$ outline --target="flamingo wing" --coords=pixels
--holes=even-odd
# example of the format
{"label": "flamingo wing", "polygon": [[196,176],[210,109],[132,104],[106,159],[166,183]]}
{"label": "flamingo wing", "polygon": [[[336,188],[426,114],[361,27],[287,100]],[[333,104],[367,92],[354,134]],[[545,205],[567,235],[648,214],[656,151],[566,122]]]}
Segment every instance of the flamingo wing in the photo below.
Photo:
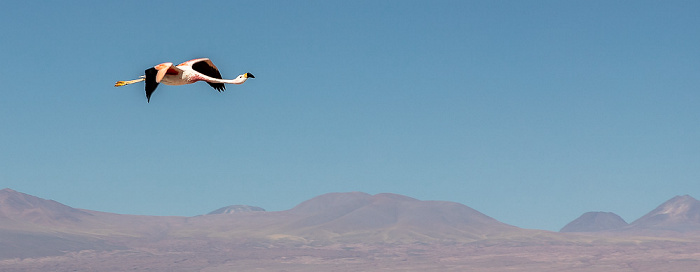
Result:
{"label": "flamingo wing", "polygon": [[146,84],[145,88],[148,101],[150,102],[150,95],[154,92],[158,85],[163,79],[167,75],[179,75],[184,71],[180,68],[175,66],[171,63],[162,63],[150,68],[145,71],[145,78]]}
{"label": "flamingo wing", "polygon": [[[220,79],[223,79],[219,71],[215,65],[207,58],[203,58],[195,61],[191,66],[193,70],[209,77]],[[207,82],[209,85],[218,91],[221,92],[225,90],[225,85],[222,83],[217,83]]]}
{"label": "flamingo wing", "polygon": [[150,102],[150,98],[152,94],[155,90],[159,84],[156,79],[158,72],[159,71],[152,67],[146,70],[145,71],[145,91],[146,93],[147,101]]}

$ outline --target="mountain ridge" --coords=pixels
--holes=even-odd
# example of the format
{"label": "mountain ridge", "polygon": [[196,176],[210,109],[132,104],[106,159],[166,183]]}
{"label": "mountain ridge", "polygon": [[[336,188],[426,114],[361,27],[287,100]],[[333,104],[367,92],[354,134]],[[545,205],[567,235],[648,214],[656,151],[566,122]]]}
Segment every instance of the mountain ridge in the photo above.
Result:
{"label": "mountain ridge", "polygon": [[[567,271],[584,266],[593,271],[625,265],[623,269],[643,267],[653,271],[691,271],[699,265],[700,233],[692,232],[697,201],[687,197],[675,198],[666,202],[635,223],[655,222],[642,232],[626,227],[601,232],[565,233],[523,229],[503,223],[460,203],[444,201],[422,200],[389,193],[372,195],[360,192],[324,194],[301,203],[289,210],[266,212],[242,212],[202,215],[192,217],[131,215],[77,209],[55,202],[9,190],[0,190],[0,271],[77,271],[89,268],[96,271],[150,270],[155,271],[235,271],[259,270],[262,266],[272,271],[288,270],[293,271],[326,270],[333,271],[368,271],[382,270],[405,271],[458,269],[462,271],[497,266],[496,272],[521,266],[532,271],[553,271],[552,264],[558,264],[556,271]],[[658,227],[658,223],[690,224],[690,230],[676,231]],[[64,219],[62,213],[74,216],[78,220]],[[383,267],[377,266],[378,262],[391,265]]]}
{"label": "mountain ridge", "polygon": [[[57,233],[75,236],[83,235],[99,239],[111,240],[115,237],[141,237],[147,239],[187,238],[193,235],[204,237],[223,237],[227,239],[250,239],[274,241],[287,240],[308,243],[385,243],[442,242],[471,242],[493,235],[521,230],[516,227],[501,222],[460,203],[441,201],[425,201],[397,194],[385,193],[372,195],[360,192],[328,193],[307,200],[288,210],[276,212],[239,212],[203,215],[192,217],[128,215],[73,208],[51,200],[47,200],[6,189],[0,195],[5,200],[0,208],[5,218],[12,219],[0,223],[0,229],[11,230],[31,230],[38,235]],[[11,222],[22,222],[22,227],[9,227]]]}
{"label": "mountain ridge", "polygon": [[559,232],[595,232],[619,229],[628,226],[629,224],[617,214],[610,212],[587,212],[576,219],[564,226]]}
{"label": "mountain ridge", "polygon": [[350,241],[365,241],[369,239],[356,239],[361,236],[372,237],[386,241],[409,241],[417,237],[429,241],[473,241],[494,233],[511,231],[519,228],[498,221],[460,203],[441,201],[424,201],[401,195],[386,193],[373,195],[357,192],[349,193],[329,193],[305,201],[288,211],[292,214],[302,215],[302,217],[286,225],[290,233],[311,236],[321,235],[336,236],[335,240]]}
{"label": "mountain ridge", "polygon": [[92,216],[87,212],[73,208],[58,202],[44,199],[5,188],[0,191],[0,217],[11,219],[17,221],[26,221],[34,223],[39,223],[51,225],[69,222],[78,222],[87,216]]}
{"label": "mountain ridge", "polygon": [[627,224],[624,220],[614,213],[592,212],[585,213],[578,218],[572,221],[563,227],[559,232],[613,232],[655,236],[677,236],[686,233],[700,235],[700,202],[689,195],[678,195],[664,202],[651,211],[642,216],[631,223]]}
{"label": "mountain ridge", "polygon": [[651,230],[665,230],[685,232],[690,231],[696,231],[700,230],[700,201],[688,195],[678,196],[674,197],[663,203],[653,210],[629,224],[631,228]]}
{"label": "mountain ridge", "polygon": [[218,209],[208,213],[206,215],[221,214],[243,213],[246,212],[262,212],[266,211],[266,210],[260,207],[247,205],[230,205]]}

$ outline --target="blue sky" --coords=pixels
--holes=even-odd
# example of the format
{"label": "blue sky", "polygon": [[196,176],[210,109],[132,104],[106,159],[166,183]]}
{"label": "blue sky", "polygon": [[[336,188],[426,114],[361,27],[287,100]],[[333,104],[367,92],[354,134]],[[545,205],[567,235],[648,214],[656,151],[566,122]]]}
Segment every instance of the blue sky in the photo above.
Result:
{"label": "blue sky", "polygon": [[[526,228],[557,230],[586,211],[612,211],[631,222],[673,196],[688,194],[700,199],[700,34],[700,4],[695,1],[216,1],[200,3],[189,1],[118,1],[24,2],[0,3],[0,55],[5,62],[0,98],[0,186],[81,208],[117,213],[194,216],[231,204],[257,205],[269,210],[286,210],[309,198],[328,192],[398,193],[424,200],[444,200],[462,203],[506,223]],[[227,79],[248,71],[257,77],[219,94],[204,83],[181,86],[160,86],[148,104],[141,84],[113,88],[114,81],[138,78],[146,68],[162,62],[178,63],[198,57],[210,57]]]}

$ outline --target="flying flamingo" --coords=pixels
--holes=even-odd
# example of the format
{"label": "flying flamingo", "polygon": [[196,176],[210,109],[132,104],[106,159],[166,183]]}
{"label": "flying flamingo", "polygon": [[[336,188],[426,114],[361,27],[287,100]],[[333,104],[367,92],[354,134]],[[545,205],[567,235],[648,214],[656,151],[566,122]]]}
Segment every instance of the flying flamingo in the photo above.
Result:
{"label": "flying flamingo", "polygon": [[216,66],[207,58],[200,58],[184,62],[175,66],[169,62],[159,64],[146,70],[144,75],[138,79],[126,81],[117,81],[114,86],[119,87],[143,81],[145,81],[145,90],[148,103],[152,94],[160,83],[168,85],[182,85],[194,83],[198,81],[205,81],[212,87],[220,92],[225,90],[225,84],[242,84],[249,78],[256,78],[250,73],[245,73],[238,76],[234,79],[222,79],[221,75]]}

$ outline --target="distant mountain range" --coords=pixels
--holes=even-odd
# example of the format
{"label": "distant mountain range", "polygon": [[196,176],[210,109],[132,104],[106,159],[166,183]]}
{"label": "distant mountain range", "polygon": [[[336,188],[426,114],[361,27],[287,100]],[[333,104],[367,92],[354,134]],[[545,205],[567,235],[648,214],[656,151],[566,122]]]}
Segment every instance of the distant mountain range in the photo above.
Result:
{"label": "distant mountain range", "polygon": [[[123,215],[73,208],[51,200],[47,200],[4,188],[0,193],[0,259],[62,255],[67,252],[120,250],[187,241],[187,247],[201,243],[207,244],[224,241],[249,245],[275,244],[292,246],[346,244],[387,244],[504,243],[559,243],[584,239],[570,234],[524,229],[506,224],[459,203],[443,201],[424,201],[400,195],[386,193],[373,195],[359,192],[325,194],[305,201],[290,210],[269,213],[258,207],[239,205],[225,207],[204,215],[192,217]],[[615,232],[621,235],[643,231],[645,235],[664,235],[669,232],[691,234],[700,232],[700,202],[689,196],[679,196],[668,201],[641,218],[629,224],[613,213],[586,213],[563,228],[562,232]]]}
{"label": "distant mountain range", "polygon": [[519,231],[519,228],[502,223],[462,204],[442,201],[422,201],[401,195],[389,194],[370,195],[358,192],[325,194],[306,201],[287,211],[275,212],[265,212],[262,208],[242,205],[228,206],[205,215],[192,217],[123,215],[73,208],[51,200],[47,200],[8,189],[2,189],[0,195],[0,258],[30,257],[56,255],[68,251],[124,248],[125,244],[171,239],[216,237],[224,239],[282,243],[325,244],[340,242],[347,243],[446,242],[471,242],[507,232]]}
{"label": "distant mountain range", "polygon": [[628,225],[622,218],[615,214],[610,212],[591,212],[585,213],[561,229],[560,232],[603,232],[608,231],[637,233],[641,233],[649,235],[664,236],[670,232],[689,233],[700,233],[700,201],[688,195],[683,196],[677,196],[665,202],[650,212]]}

